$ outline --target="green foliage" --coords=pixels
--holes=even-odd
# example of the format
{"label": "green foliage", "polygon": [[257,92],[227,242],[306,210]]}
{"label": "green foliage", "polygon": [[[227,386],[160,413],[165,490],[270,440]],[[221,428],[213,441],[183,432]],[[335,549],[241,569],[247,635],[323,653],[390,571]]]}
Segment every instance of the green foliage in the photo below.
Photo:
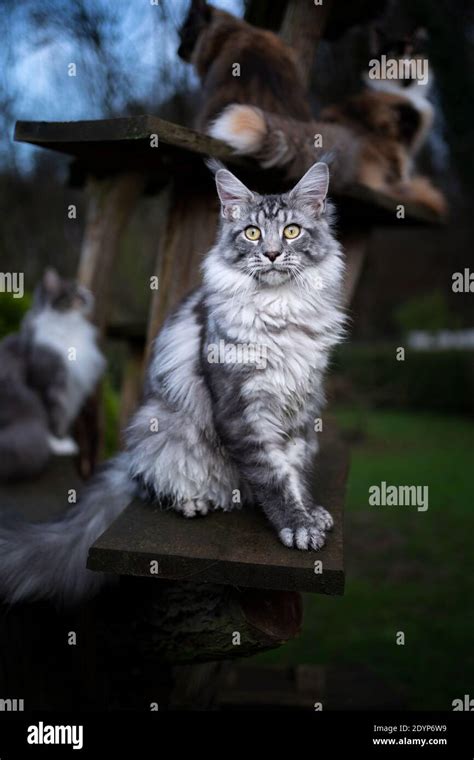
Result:
{"label": "green foliage", "polygon": [[368,403],[372,406],[422,409],[456,413],[472,413],[474,409],[474,357],[472,352],[456,350],[422,351],[406,349],[405,361],[396,361],[396,345],[362,346],[346,345],[339,350],[335,362],[335,371],[341,374],[345,380],[350,382],[354,396],[358,398],[366,398]]}
{"label": "green foliage", "polygon": [[451,314],[445,294],[440,289],[406,301],[397,308],[394,313],[394,320],[403,334],[413,330],[419,330],[436,331],[450,328],[455,329],[461,326],[459,316]]}
{"label": "green foliage", "polygon": [[14,298],[12,293],[0,293],[0,339],[4,337],[8,334],[17,331],[20,325],[21,321],[31,305],[32,298],[31,294],[25,292],[23,298]]}
{"label": "green foliage", "polygon": [[[470,540],[474,530],[474,481],[465,475],[471,471],[474,445],[474,426],[467,420],[454,416],[386,411],[364,412],[364,435],[352,449],[346,506],[346,527],[347,582],[344,598],[305,594],[305,622],[301,636],[280,649],[258,656],[261,662],[284,664],[311,663],[338,667],[357,666],[371,669],[391,688],[400,689],[408,709],[429,709],[450,710],[453,699],[472,692],[474,677],[474,656],[472,642],[474,615],[470,602],[474,593],[474,557]],[[368,488],[382,481],[395,484],[427,485],[429,489],[429,509],[422,514],[411,507],[369,507]],[[360,429],[361,414],[358,408],[336,409],[337,422],[349,433]],[[396,646],[396,631],[405,631],[406,646]],[[354,692],[354,705],[359,696]]]}

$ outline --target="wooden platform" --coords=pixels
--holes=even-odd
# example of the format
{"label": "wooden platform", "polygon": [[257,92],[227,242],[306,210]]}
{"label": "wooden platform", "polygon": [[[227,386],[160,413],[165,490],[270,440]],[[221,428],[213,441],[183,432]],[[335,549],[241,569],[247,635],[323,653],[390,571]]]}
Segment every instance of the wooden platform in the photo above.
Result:
{"label": "wooden platform", "polygon": [[[240,176],[251,183],[253,178],[256,190],[285,190],[278,183],[278,173],[270,171],[263,172],[252,161],[236,156],[226,144],[198,132],[151,115],[141,115],[111,119],[69,122],[17,121],[14,139],[67,154],[77,158],[79,170],[75,175],[84,178],[90,173],[98,176],[127,171],[139,171],[148,173],[151,188],[155,191],[168,182],[171,176],[189,176],[195,185],[200,180],[210,182],[210,176],[201,159],[210,156],[240,168]],[[401,224],[396,215],[399,200],[361,185],[355,185],[336,198],[341,223],[373,224]],[[434,212],[418,204],[403,200],[405,208],[404,224],[441,223],[441,219]],[[151,135],[158,135],[158,147],[151,147]]]}
{"label": "wooden platform", "polygon": [[8,484],[0,483],[0,511],[9,511],[18,513],[30,521],[42,521],[49,520],[61,514],[71,506],[68,500],[68,493],[70,489],[75,489],[79,495],[84,484],[77,472],[73,458],[69,457],[54,457],[45,472],[38,478]]}
{"label": "wooden platform", "polygon": [[[329,508],[335,519],[335,528],[328,536],[327,545],[319,552],[306,552],[286,548],[280,543],[271,527],[259,511],[252,509],[245,509],[228,513],[215,513],[205,517],[188,520],[175,513],[137,502],[132,503],[107,531],[94,544],[89,553],[88,567],[93,570],[123,575],[150,577],[150,562],[157,559],[159,567],[158,579],[188,580],[262,589],[273,589],[342,595],[344,588],[343,532],[343,504],[348,465],[347,450],[338,440],[325,445],[316,460],[314,490],[316,501]],[[319,559],[322,563],[322,573],[315,572],[315,563]]]}
{"label": "wooden platform", "polygon": [[[134,501],[90,549],[88,563],[89,569],[118,575],[150,577],[150,562],[157,559],[160,573],[151,577],[165,580],[206,582],[249,588],[297,591],[342,595],[344,589],[343,524],[343,505],[348,466],[348,451],[330,428],[314,467],[314,499],[328,508],[335,518],[335,528],[328,536],[327,545],[319,552],[304,552],[284,547],[260,511],[248,509],[225,513],[217,513],[190,520],[179,515],[138,501]],[[0,486],[0,509],[19,513],[29,520],[42,521],[58,516],[69,508],[68,490],[75,487],[79,497],[84,484],[78,477],[72,458],[55,457],[42,477],[34,480]],[[314,562],[322,561],[322,573],[315,573]]]}

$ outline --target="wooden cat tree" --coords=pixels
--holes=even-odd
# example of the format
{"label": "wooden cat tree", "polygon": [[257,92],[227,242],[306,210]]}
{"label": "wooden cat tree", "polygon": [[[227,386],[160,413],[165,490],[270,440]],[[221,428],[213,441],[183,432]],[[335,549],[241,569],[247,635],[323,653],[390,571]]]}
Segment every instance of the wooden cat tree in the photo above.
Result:
{"label": "wooden cat tree", "polygon": [[[298,634],[302,621],[301,592],[343,594],[344,582],[342,506],[348,467],[347,449],[330,426],[325,424],[315,470],[314,498],[334,512],[335,529],[321,553],[300,552],[282,547],[260,513],[251,510],[210,516],[195,522],[135,501],[90,549],[88,568],[121,578],[119,589],[105,603],[94,602],[73,617],[71,624],[81,631],[85,645],[73,665],[85,699],[103,689],[98,705],[136,707],[159,698],[165,703],[204,708],[211,699],[210,676],[217,671],[219,660],[241,657],[280,645]],[[235,169],[252,188],[284,189],[278,176],[263,172],[249,161],[237,160],[226,145],[194,131],[149,115],[125,118],[64,123],[44,122],[17,122],[14,139],[71,155],[84,178],[89,202],[78,275],[80,281],[94,292],[97,304],[95,318],[103,334],[129,338],[130,359],[122,393],[124,419],[128,417],[138,400],[144,353],[173,305],[199,281],[199,263],[214,237],[218,208],[212,180],[202,160],[211,155]],[[155,264],[160,286],[152,299],[148,325],[119,326],[108,324],[108,297],[121,237],[141,194],[152,188],[159,203],[167,205],[167,216]],[[358,185],[336,199],[340,231],[348,262],[346,297],[349,303],[361,270],[366,245],[373,225],[396,224],[396,201]],[[71,465],[55,464],[43,482],[0,489],[0,499],[32,517],[47,518],[67,507],[65,495],[79,481]],[[283,20],[283,33],[299,52],[303,68],[323,31],[331,3],[320,6],[292,1]],[[47,672],[38,662],[27,664],[39,684],[49,683],[52,661],[55,680],[72,665],[69,654],[62,659],[52,654]],[[9,627],[36,624],[41,614],[46,638],[53,636],[50,614],[26,607]],[[438,222],[426,209],[407,203],[405,224]],[[128,693],[132,682],[133,699],[125,697],[112,675],[128,668]],[[7,683],[19,678],[19,666],[3,662]],[[30,697],[40,705],[46,694],[43,686]],[[64,618],[55,618],[53,626],[65,625]],[[152,147],[151,135],[158,135],[158,147]],[[158,562],[158,573],[150,571],[152,562]],[[41,645],[49,651],[51,645],[43,639]],[[313,18],[308,25],[309,7]]]}

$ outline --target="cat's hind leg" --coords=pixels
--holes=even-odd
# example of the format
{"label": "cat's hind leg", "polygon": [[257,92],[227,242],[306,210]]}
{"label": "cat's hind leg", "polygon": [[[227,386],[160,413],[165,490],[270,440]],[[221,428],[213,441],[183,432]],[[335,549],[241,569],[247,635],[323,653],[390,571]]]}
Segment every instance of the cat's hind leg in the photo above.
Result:
{"label": "cat's hind leg", "polygon": [[[215,509],[229,510],[233,508],[232,491],[239,488],[238,478],[233,467],[223,455],[217,442],[189,416],[182,415],[174,409],[170,409],[161,399],[155,398],[148,401],[137,413],[129,430],[129,452],[131,464],[131,475],[137,484],[138,495],[143,499],[172,509],[187,517],[204,515]],[[149,424],[158,419],[159,425]]]}

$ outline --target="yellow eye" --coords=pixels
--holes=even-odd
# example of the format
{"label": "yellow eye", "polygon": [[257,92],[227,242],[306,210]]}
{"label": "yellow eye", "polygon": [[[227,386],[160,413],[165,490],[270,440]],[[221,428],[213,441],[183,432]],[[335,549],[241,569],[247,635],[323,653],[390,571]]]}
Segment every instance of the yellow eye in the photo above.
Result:
{"label": "yellow eye", "polygon": [[261,236],[261,232],[259,228],[254,226],[250,226],[245,229],[245,235],[249,240],[254,241],[258,240]]}
{"label": "yellow eye", "polygon": [[300,235],[301,229],[299,225],[294,224],[290,224],[285,227],[283,231],[284,236],[288,239],[294,239]]}

